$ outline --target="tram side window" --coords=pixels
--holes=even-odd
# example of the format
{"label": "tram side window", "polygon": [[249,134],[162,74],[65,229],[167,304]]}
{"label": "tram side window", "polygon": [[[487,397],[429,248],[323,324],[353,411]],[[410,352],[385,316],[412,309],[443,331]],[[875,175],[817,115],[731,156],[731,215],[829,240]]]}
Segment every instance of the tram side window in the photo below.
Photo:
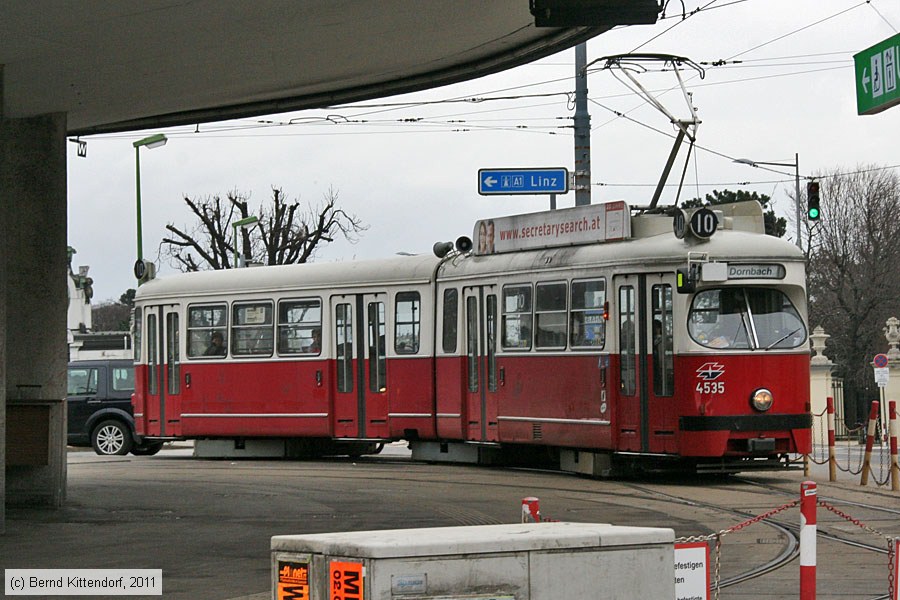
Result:
{"label": "tram side window", "polygon": [[180,361],[179,319],[177,313],[168,313],[166,316],[166,357],[167,361],[166,366],[167,392],[171,394],[178,394],[180,391]]}
{"label": "tram side window", "polygon": [[353,359],[354,355],[353,346],[353,313],[351,304],[344,303],[335,305],[335,348],[337,363],[337,387],[339,392],[353,392]]}
{"label": "tram side window", "polygon": [[289,300],[280,301],[278,307],[278,338],[277,347],[279,355],[289,355],[308,354],[317,355],[321,353],[322,333],[322,308],[321,300],[317,299]]}
{"label": "tram side window", "polygon": [[157,319],[156,315],[148,314],[146,323],[147,327],[148,355],[147,359],[148,371],[148,393],[152,395],[158,394],[159,370],[157,366],[159,363],[159,357],[157,344],[158,342],[157,327]]}
{"label": "tram side window", "polygon": [[252,302],[250,303],[235,303],[232,308],[232,353],[236,356],[270,356],[273,352],[273,302]]}
{"label": "tram side window", "polygon": [[620,377],[621,393],[626,396],[633,396],[636,392],[637,379],[636,342],[636,322],[635,291],[632,286],[624,286],[619,289],[619,315]]}
{"label": "tram side window", "polygon": [[652,338],[652,361],[654,394],[658,396],[672,396],[674,392],[674,371],[673,338],[674,321],[672,313],[673,305],[672,286],[667,285],[654,285],[651,289],[653,313]]}
{"label": "tram side window", "polygon": [[420,337],[420,320],[421,316],[420,297],[419,292],[401,292],[396,295],[395,302],[395,353],[400,354],[414,354],[419,351]]}
{"label": "tram side window", "polygon": [[386,344],[385,335],[386,331],[385,314],[385,304],[381,302],[369,302],[367,306],[369,351],[368,357],[369,363],[368,367],[369,373],[369,390],[378,393],[386,392]]}
{"label": "tram side window", "polygon": [[141,361],[142,353],[141,355],[142,345],[142,312],[139,308],[134,310],[134,325],[133,344],[134,362],[137,363]]}
{"label": "tram side window", "polygon": [[502,339],[502,345],[504,349],[527,350],[532,347],[532,290],[530,285],[504,286],[503,292]]}
{"label": "tram side window", "polygon": [[572,281],[570,326],[571,344],[572,348],[582,348],[601,349],[605,346],[606,326],[606,317],[605,313],[606,297],[605,279]]}
{"label": "tram side window", "polygon": [[535,348],[565,348],[567,333],[567,283],[540,283],[536,285],[535,294],[535,326],[536,330],[535,343]]}
{"label": "tram side window", "polygon": [[193,305],[188,307],[188,358],[204,357],[222,358],[226,355],[227,343],[227,305],[223,303],[212,305]]}
{"label": "tram side window", "polygon": [[443,299],[443,316],[442,345],[444,353],[455,353],[457,349],[458,305],[458,291],[454,288],[444,290]]}

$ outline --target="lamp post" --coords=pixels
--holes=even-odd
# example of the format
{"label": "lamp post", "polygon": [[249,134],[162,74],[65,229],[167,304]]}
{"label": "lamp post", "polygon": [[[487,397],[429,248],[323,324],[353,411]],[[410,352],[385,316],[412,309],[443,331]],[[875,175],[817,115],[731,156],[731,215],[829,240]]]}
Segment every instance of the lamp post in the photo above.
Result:
{"label": "lamp post", "polygon": [[244,229],[248,226],[258,222],[260,220],[255,216],[250,216],[243,219],[236,221],[232,224],[234,232],[235,267],[237,269],[240,255],[238,249],[238,228]]}
{"label": "lamp post", "polygon": [[157,148],[163,146],[167,143],[167,137],[163,134],[156,134],[134,142],[136,166],[136,213],[137,235],[137,261],[143,260],[142,245],[142,220],[141,197],[140,168],[140,149],[143,145],[149,149]]}
{"label": "lamp post", "polygon": [[800,188],[799,165],[799,155],[795,152],[795,159],[794,163],[784,163],[755,161],[744,158],[735,159],[733,162],[742,164],[746,164],[755,167],[762,165],[770,166],[795,167],[795,192],[796,196],[795,200],[796,210],[796,244],[802,251],[801,234],[801,205]]}

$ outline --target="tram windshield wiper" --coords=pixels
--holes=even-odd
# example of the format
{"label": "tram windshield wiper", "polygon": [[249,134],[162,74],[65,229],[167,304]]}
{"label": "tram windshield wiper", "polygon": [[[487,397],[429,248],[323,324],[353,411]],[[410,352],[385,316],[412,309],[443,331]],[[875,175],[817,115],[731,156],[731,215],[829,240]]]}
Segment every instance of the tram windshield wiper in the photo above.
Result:
{"label": "tram windshield wiper", "polygon": [[781,342],[799,332],[803,329],[801,326],[788,333],[766,347],[765,350],[769,350]]}

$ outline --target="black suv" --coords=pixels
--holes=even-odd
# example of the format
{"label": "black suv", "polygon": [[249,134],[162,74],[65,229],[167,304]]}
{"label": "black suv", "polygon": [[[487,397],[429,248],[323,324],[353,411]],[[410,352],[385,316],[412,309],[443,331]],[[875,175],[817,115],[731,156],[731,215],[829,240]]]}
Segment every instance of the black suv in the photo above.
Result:
{"label": "black suv", "polygon": [[130,452],[136,455],[154,455],[161,449],[162,443],[149,443],[139,444],[136,439],[131,398],[134,388],[134,368],[132,360],[110,359],[70,362],[68,366],[67,404],[68,422],[68,444],[72,446],[92,446],[96,453],[102,455],[124,455]]}

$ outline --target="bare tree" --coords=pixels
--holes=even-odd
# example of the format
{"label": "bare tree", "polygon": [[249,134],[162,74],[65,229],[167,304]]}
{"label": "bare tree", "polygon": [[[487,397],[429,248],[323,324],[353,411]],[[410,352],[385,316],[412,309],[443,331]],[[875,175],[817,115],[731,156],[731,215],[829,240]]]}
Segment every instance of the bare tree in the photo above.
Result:
{"label": "bare tree", "polygon": [[821,220],[807,222],[809,263],[810,325],[821,325],[832,336],[826,353],[837,365],[836,373],[843,377],[845,389],[845,416],[850,421],[864,420],[870,400],[877,398],[871,367],[872,357],[886,346],[882,331],[886,318],[900,315],[900,280],[897,276],[897,268],[900,263],[900,230],[897,226],[897,218],[900,213],[900,178],[894,171],[867,165],[850,174],[831,173],[820,176]]}
{"label": "bare tree", "polygon": [[[281,188],[273,188],[272,202],[260,205],[255,215],[259,218],[259,222],[246,229],[239,228],[241,255],[253,261],[269,265],[303,263],[311,260],[319,248],[341,236],[352,243],[358,240],[357,235],[367,228],[356,215],[351,214],[338,207],[338,194],[330,188],[319,204],[302,207],[297,200],[287,201]],[[167,255],[172,265],[186,272],[207,269],[234,269],[235,243],[232,224],[250,216],[249,196],[233,190],[223,199],[217,195],[198,200],[185,197],[185,202],[197,220],[189,229],[182,229],[170,223],[165,227],[173,236],[163,238],[159,253]]]}

